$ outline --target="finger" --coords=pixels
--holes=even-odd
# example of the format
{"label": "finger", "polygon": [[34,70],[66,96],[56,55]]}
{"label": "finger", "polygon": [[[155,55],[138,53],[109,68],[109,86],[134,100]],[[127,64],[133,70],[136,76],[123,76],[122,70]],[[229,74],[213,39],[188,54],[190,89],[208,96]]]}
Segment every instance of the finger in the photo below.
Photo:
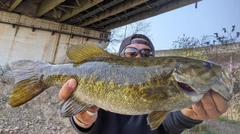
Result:
{"label": "finger", "polygon": [[194,111],[193,109],[185,108],[181,110],[182,114],[190,118],[195,120],[199,120],[198,116],[197,115]]}
{"label": "finger", "polygon": [[99,107],[95,106],[93,106],[87,109],[87,110],[93,113],[96,113],[99,109]]}
{"label": "finger", "polygon": [[[94,107],[87,109],[87,110],[75,115],[75,117],[81,121],[82,122],[86,124],[91,125],[96,121],[98,114],[97,113],[99,108],[95,106],[96,107]],[[89,113],[90,112],[92,113],[96,113],[91,115],[90,113],[89,115]],[[87,111],[88,111],[90,111],[88,113]]]}
{"label": "finger", "polygon": [[220,114],[221,114],[225,113],[230,106],[230,103],[223,98],[225,97],[223,97],[219,94],[216,92],[212,91],[212,96],[213,100],[215,103],[217,109]]}
{"label": "finger", "polygon": [[209,116],[208,116],[206,111],[205,110],[203,105],[201,101],[198,102],[192,105],[193,110],[197,116],[199,120],[204,120],[209,119]]}
{"label": "finger", "polygon": [[212,91],[208,92],[203,96],[203,98],[201,100],[203,106],[206,112],[209,117],[209,119],[218,119],[218,118],[220,115],[219,111],[217,109],[214,101],[212,97]]}
{"label": "finger", "polygon": [[85,111],[87,112],[89,116],[94,116],[96,113],[97,115],[98,107],[94,106],[94,107],[89,108]]}
{"label": "finger", "polygon": [[66,100],[71,93],[75,90],[77,83],[75,79],[71,79],[67,81],[62,87],[59,92],[59,98],[62,100]]}
{"label": "finger", "polygon": [[97,115],[97,113],[99,109],[97,106],[93,106],[87,109],[83,112],[82,113],[82,114],[87,113],[89,117],[90,116],[94,116],[96,113]]}

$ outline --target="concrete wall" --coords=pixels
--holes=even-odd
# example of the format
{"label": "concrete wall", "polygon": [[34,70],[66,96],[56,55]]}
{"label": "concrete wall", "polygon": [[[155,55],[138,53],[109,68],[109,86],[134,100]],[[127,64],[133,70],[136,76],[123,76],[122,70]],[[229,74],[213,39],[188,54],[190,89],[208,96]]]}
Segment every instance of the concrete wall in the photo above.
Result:
{"label": "concrete wall", "polygon": [[[68,58],[66,56],[66,51],[69,46],[74,45],[85,43],[95,44],[105,49],[109,43],[105,41],[101,41],[102,34],[101,32],[86,29],[69,25],[65,25],[60,23],[53,22],[45,20],[41,20],[36,18],[32,18],[16,14],[9,13],[5,12],[0,12],[0,65],[3,66],[12,61],[23,59],[31,59],[42,60],[51,62],[56,63],[63,63],[67,62]],[[102,39],[107,40],[104,36]]]}

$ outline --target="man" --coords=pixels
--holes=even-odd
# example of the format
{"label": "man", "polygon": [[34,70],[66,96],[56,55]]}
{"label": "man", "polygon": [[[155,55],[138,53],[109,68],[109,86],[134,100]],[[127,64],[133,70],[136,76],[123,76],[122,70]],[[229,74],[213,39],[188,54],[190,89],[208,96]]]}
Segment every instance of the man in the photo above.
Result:
{"label": "man", "polygon": [[[227,110],[229,106],[227,101],[221,96],[217,93],[213,91],[208,91],[203,97],[200,101],[190,107],[177,111],[169,113],[167,117],[158,129],[152,131],[147,123],[147,115],[139,115],[135,116],[127,115],[122,115],[106,111],[95,106],[88,109],[70,118],[70,122],[77,132],[83,134],[146,134],[181,133],[184,129],[192,127],[200,123],[204,120],[211,119],[217,119]],[[123,40],[118,52],[118,55],[123,57],[130,58],[153,57],[155,56],[155,50],[153,45],[149,38],[144,35],[140,34],[135,34]],[[59,93],[59,97],[63,100],[67,99],[70,94],[75,89],[77,84],[75,80],[72,79],[65,83]]]}

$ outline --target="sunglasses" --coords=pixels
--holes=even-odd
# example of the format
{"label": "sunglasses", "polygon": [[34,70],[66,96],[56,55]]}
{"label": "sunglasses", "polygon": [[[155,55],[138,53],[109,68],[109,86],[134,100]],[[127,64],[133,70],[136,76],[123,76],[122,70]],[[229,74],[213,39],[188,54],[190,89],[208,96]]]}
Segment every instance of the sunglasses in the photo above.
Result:
{"label": "sunglasses", "polygon": [[152,57],[153,54],[151,53],[153,53],[151,49],[146,48],[139,50],[137,48],[133,47],[128,47],[124,48],[122,52],[119,54],[122,56],[132,58],[136,57],[138,54],[139,52],[141,56],[142,57]]}

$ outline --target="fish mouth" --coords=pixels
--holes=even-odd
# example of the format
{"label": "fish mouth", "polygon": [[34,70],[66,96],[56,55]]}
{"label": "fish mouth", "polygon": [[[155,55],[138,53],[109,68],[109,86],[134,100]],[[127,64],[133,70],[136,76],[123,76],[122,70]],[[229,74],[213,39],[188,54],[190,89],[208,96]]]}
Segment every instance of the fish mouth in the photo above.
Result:
{"label": "fish mouth", "polygon": [[186,84],[187,83],[177,82],[179,87],[180,87],[187,97],[188,96],[191,100],[193,102],[197,102],[204,96],[198,93],[192,88],[190,88],[192,87]]}
{"label": "fish mouth", "polygon": [[[200,86],[195,86],[200,84],[198,84],[191,78],[185,77],[177,73],[173,73],[172,75],[173,75],[176,82],[179,87],[183,92],[187,98],[188,98],[193,102],[198,102],[203,96],[204,92],[200,91],[202,90],[197,88]],[[190,84],[187,84],[188,83]],[[204,87],[205,89],[205,86]]]}

